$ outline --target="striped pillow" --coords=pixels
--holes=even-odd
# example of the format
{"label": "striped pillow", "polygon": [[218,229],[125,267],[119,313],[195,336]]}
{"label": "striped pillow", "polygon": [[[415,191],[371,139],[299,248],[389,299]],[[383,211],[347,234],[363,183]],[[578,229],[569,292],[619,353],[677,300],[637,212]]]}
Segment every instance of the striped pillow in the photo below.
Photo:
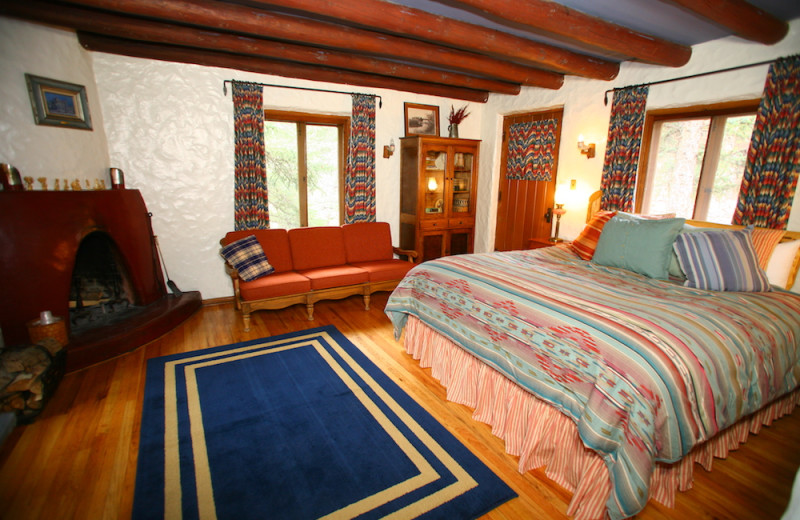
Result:
{"label": "striped pillow", "polygon": [[274,272],[274,267],[269,263],[261,245],[254,234],[231,243],[223,247],[220,254],[237,270],[240,278],[245,281],[251,281]]}
{"label": "striped pillow", "polygon": [[724,232],[717,231],[686,233],[678,235],[674,245],[680,265],[687,278],[685,286],[699,289],[720,291],[765,292],[771,290],[766,274],[759,266],[757,257],[751,240],[751,230],[744,229]]}
{"label": "striped pillow", "polygon": [[785,234],[785,230],[765,229],[753,229],[752,236],[753,246],[759,261],[759,265],[762,269],[766,270],[771,256],[775,248]]}
{"label": "striped pillow", "polygon": [[571,246],[574,251],[584,260],[591,260],[597,247],[597,244],[603,228],[608,221],[616,215],[617,211],[600,211],[595,213],[578,237],[572,241]]}

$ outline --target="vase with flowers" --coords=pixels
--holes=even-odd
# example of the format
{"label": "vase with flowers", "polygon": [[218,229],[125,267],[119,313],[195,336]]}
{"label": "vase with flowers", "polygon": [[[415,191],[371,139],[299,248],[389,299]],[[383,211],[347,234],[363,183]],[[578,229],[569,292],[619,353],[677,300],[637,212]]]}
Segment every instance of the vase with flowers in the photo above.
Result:
{"label": "vase with flowers", "polygon": [[457,110],[455,110],[453,105],[451,105],[451,111],[448,117],[449,124],[448,129],[450,139],[451,138],[458,138],[458,125],[470,114],[466,111],[468,106],[466,105]]}

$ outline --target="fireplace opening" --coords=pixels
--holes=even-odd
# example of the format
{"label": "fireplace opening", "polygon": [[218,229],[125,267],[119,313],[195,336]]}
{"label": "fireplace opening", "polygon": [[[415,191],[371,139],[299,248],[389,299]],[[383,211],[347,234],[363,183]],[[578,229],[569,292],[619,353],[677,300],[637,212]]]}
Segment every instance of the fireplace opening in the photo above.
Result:
{"label": "fireplace opening", "polygon": [[77,253],[70,286],[69,305],[70,333],[74,337],[90,329],[110,325],[126,319],[140,311],[142,307],[136,305],[136,296],[132,288],[129,275],[116,245],[109,236],[101,232],[95,232],[86,236],[81,243]]}

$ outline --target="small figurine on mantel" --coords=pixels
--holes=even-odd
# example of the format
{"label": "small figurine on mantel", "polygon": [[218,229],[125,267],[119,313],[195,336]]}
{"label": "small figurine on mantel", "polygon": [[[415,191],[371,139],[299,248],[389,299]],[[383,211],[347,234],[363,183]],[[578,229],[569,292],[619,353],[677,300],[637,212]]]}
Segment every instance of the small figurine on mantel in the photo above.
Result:
{"label": "small figurine on mantel", "polygon": [[34,181],[33,177],[29,176],[25,176],[24,175],[23,180],[25,184],[25,189],[28,191],[32,190]]}
{"label": "small figurine on mantel", "polygon": [[63,190],[65,191],[69,190],[69,184],[67,179],[65,177],[63,180]]}
{"label": "small figurine on mantel", "polygon": [[60,181],[57,177],[54,182],[54,190],[56,191],[60,191]]}
{"label": "small figurine on mantel", "polygon": [[48,189],[48,185],[47,178],[45,177],[40,177],[36,179],[40,184],[41,185],[41,189],[46,191]]}
{"label": "small figurine on mantel", "polygon": [[75,179],[71,184],[71,189],[74,191],[80,191],[82,190],[80,181],[79,179]]}

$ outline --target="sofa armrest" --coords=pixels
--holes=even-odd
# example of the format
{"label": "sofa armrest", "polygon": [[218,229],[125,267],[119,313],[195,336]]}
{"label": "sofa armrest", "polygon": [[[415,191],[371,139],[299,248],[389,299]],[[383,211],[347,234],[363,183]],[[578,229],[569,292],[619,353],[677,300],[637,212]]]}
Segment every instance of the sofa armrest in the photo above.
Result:
{"label": "sofa armrest", "polygon": [[407,258],[410,263],[414,263],[418,255],[416,251],[412,250],[407,250],[396,247],[392,247],[393,253],[399,256],[407,256]]}

